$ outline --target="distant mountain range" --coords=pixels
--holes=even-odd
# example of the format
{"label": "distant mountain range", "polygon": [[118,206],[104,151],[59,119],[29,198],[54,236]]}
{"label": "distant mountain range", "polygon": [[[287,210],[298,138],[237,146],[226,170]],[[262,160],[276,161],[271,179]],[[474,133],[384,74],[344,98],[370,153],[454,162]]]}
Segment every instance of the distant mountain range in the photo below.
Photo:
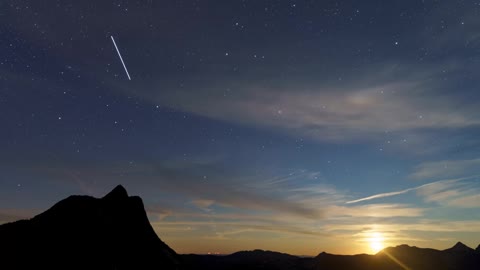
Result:
{"label": "distant mountain range", "polygon": [[201,269],[218,270],[222,269],[235,270],[239,269],[285,270],[289,269],[310,270],[338,269],[345,270],[374,270],[379,269],[398,270],[462,269],[467,270],[480,269],[480,244],[475,250],[459,242],[451,248],[442,251],[433,249],[413,247],[406,245],[386,248],[375,255],[335,255],[322,252],[318,256],[310,258],[300,257],[282,253],[261,250],[243,251],[224,256],[206,255],[180,255],[159,239],[149,222],[141,198],[134,196],[128,196],[127,192],[122,186],[118,186],[105,196],[99,199],[88,196],[71,196],[59,202],[49,209],[29,220],[22,220],[0,225],[0,269],[166,269],[181,269],[188,270]]}
{"label": "distant mountain range", "polygon": [[276,252],[259,250],[238,252],[227,256],[197,255],[182,255],[183,269],[210,269],[215,270],[226,269],[235,270],[245,269],[258,270],[262,269],[277,270],[297,269],[304,270],[381,270],[428,270],[445,269],[467,270],[480,269],[480,246],[475,250],[470,248],[459,242],[451,248],[441,251],[433,249],[412,247],[407,245],[403,245],[387,248],[374,255],[361,254],[357,255],[334,255],[323,252],[313,258],[304,258]]}

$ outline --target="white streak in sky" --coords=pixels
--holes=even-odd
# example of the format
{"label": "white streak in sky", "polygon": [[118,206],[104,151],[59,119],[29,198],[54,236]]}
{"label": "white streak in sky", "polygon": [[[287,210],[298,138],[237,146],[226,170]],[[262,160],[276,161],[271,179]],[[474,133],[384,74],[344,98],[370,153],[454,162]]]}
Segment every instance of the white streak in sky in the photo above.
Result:
{"label": "white streak in sky", "polygon": [[399,191],[384,193],[374,195],[366,197],[359,199],[346,202],[346,204],[351,204],[360,202],[365,201],[371,200],[379,198],[390,197],[392,196],[404,194],[417,189],[421,187],[417,187],[415,188],[410,188]]}
{"label": "white streak in sky", "polygon": [[126,66],[121,55],[119,50],[113,37],[112,35],[111,37],[112,41],[116,49],[122,63],[127,75],[129,80],[131,80],[131,78],[128,71]]}
{"label": "white streak in sky", "polygon": [[367,201],[375,199],[389,197],[404,194],[412,191],[419,190],[426,187],[440,184],[445,183],[453,183],[469,179],[480,176],[480,175],[473,175],[473,176],[458,178],[457,179],[443,180],[437,181],[415,187],[393,192],[383,193],[377,194],[370,196],[350,201],[347,201],[346,204],[352,204],[360,202]]}

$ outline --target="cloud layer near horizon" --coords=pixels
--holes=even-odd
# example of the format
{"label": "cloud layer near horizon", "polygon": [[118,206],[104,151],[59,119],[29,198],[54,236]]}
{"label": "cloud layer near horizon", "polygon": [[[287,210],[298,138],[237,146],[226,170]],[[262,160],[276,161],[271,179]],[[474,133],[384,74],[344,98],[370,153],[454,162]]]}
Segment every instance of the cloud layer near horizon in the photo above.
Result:
{"label": "cloud layer near horizon", "polygon": [[[113,186],[112,171],[123,170],[125,184],[128,188],[130,181],[137,181],[137,188],[146,185],[154,196],[145,193],[145,201],[152,224],[162,239],[172,242],[179,252],[195,252],[199,247],[189,244],[189,248],[180,244],[188,238],[207,239],[225,251],[236,251],[237,247],[233,248],[226,243],[230,241],[246,241],[239,247],[248,248],[262,237],[266,237],[264,245],[256,248],[274,248],[274,243],[267,239],[274,237],[302,239],[311,249],[314,244],[310,238],[321,239],[322,243],[354,237],[356,244],[347,251],[343,246],[335,251],[346,253],[359,252],[365,244],[366,239],[373,233],[381,233],[389,246],[406,242],[426,247],[429,242],[442,247],[447,247],[463,233],[479,233],[477,223],[468,217],[451,221],[443,221],[431,215],[440,209],[444,211],[461,211],[480,207],[478,203],[479,184],[477,176],[455,179],[441,180],[398,191],[384,193],[353,200],[352,192],[339,190],[333,185],[316,181],[306,184],[318,177],[318,173],[305,170],[276,175],[246,175],[240,174],[227,185],[221,180],[226,175],[212,174],[220,170],[214,168],[219,160],[210,158],[216,162],[210,163],[168,162],[164,164],[138,164],[128,171],[119,167],[82,169],[74,179],[110,179]],[[410,193],[420,198],[425,203],[421,204],[404,203],[398,200]],[[1,210],[2,222],[11,221],[13,212],[18,217],[18,212]],[[426,236],[418,235],[419,231],[446,235],[433,241]],[[104,194],[88,181],[81,180],[86,188],[96,194]],[[66,180],[69,175],[54,173],[49,168],[50,177]],[[470,239],[459,239],[472,245]],[[210,175],[205,180],[203,174]],[[298,250],[289,252],[299,254]],[[78,171],[74,167],[69,171]]]}

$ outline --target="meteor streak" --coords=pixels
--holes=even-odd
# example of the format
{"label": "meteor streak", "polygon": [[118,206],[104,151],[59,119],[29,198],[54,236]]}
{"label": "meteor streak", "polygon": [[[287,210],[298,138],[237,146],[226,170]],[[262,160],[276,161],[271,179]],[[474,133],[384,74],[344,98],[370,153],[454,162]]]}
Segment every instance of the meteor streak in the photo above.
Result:
{"label": "meteor streak", "polygon": [[128,71],[126,66],[121,55],[119,50],[113,37],[112,35],[111,37],[112,41],[116,49],[120,59],[122,63],[129,80],[131,80],[131,78]]}

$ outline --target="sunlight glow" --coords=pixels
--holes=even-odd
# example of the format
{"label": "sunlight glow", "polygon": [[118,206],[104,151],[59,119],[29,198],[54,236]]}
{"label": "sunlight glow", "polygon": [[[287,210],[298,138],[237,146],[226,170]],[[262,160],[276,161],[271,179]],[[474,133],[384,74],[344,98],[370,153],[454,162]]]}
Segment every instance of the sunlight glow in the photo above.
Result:
{"label": "sunlight glow", "polygon": [[376,232],[374,233],[372,233],[372,234],[368,241],[369,241],[371,250],[375,253],[376,253],[383,249],[384,247],[383,243],[384,239],[382,235],[380,233]]}

